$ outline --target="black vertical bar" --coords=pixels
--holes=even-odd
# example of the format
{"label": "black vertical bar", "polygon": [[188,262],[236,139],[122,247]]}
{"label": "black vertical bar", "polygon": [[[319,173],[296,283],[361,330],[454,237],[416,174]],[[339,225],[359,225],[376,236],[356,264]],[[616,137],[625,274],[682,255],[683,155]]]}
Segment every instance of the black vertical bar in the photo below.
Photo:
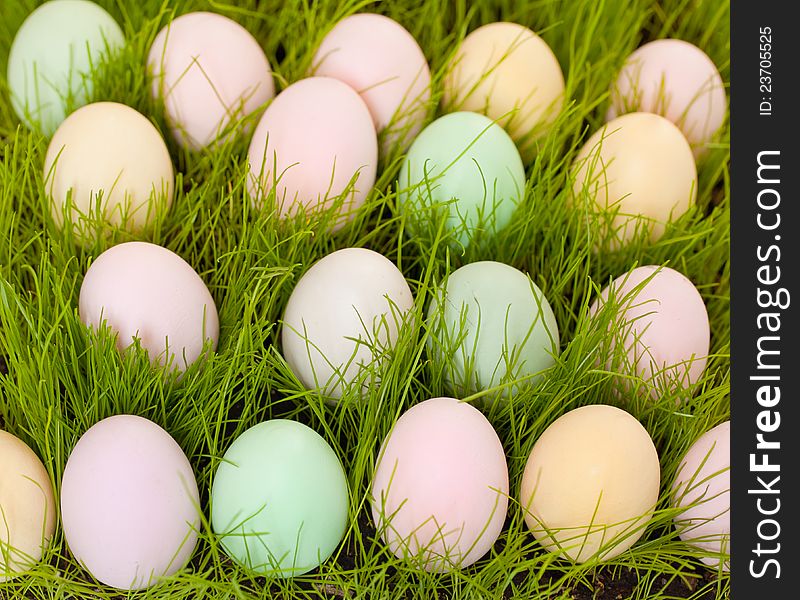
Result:
{"label": "black vertical bar", "polygon": [[797,383],[800,366],[797,308],[800,304],[797,285],[800,269],[800,220],[798,216],[800,164],[797,149],[798,123],[797,114],[798,98],[793,96],[799,59],[795,44],[799,33],[790,12],[795,3],[741,1],[731,8],[731,106],[732,272],[731,297],[732,521],[732,597],[737,600],[799,597],[800,571],[794,564],[798,517],[800,469],[800,396]]}

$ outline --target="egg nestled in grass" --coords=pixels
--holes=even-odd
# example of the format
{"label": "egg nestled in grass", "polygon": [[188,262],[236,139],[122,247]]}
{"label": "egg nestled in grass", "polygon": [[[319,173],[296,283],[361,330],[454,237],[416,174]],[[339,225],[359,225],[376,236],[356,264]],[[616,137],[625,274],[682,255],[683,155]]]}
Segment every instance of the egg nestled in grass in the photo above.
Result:
{"label": "egg nestled in grass", "polygon": [[528,527],[542,546],[577,563],[593,560],[610,560],[631,547],[641,536],[655,508],[659,493],[660,479],[659,458],[653,442],[645,428],[629,413],[609,405],[589,405],[568,412],[550,424],[536,441],[527,460],[521,483],[520,500]]}
{"label": "egg nestled in grass", "polygon": [[659,240],[667,230],[667,226],[688,212],[695,203],[697,188],[697,174],[694,157],[688,142],[679,129],[667,119],[651,113],[636,112],[624,115],[608,122],[589,138],[574,159],[571,172],[572,182],[571,209],[578,211],[595,244],[593,249],[597,251],[618,249],[629,244],[640,236],[651,243]]}
{"label": "egg nestled in grass", "polygon": [[167,117],[175,139],[183,146],[196,151],[228,137],[235,126],[238,134],[245,130],[238,122],[263,106],[275,96],[270,64],[259,43],[243,26],[224,16],[209,12],[194,12],[178,16],[159,32],[150,48],[147,61],[152,77],[152,96],[164,102]]}
{"label": "egg nestled in grass", "polygon": [[125,45],[125,39],[122,30],[112,16],[96,3],[86,0],[51,0],[42,4],[29,15],[16,33],[9,52],[7,79],[14,111],[27,126],[50,137],[71,111],[84,105],[93,97],[94,72]]}
{"label": "egg nestled in grass", "polygon": [[283,354],[289,366],[306,389],[319,390],[328,398],[338,400],[355,384],[356,396],[366,395],[374,384],[378,382],[413,305],[413,297],[407,282],[398,268],[383,255],[365,248],[346,248],[331,253],[318,261],[300,277],[291,294],[284,313],[281,337]]}
{"label": "egg nestled in grass", "polygon": [[98,580],[110,586],[124,590],[147,589],[181,570],[189,560],[195,548],[201,523],[199,494],[193,470],[178,443],[162,428],[150,420],[135,415],[116,415],[97,422],[81,436],[68,458],[61,481],[61,513],[65,539],[73,557]]}
{"label": "egg nestled in grass", "polygon": [[323,39],[313,58],[312,65],[313,75],[331,77],[341,80],[357,91],[370,110],[376,129],[382,137],[382,149],[385,154],[397,145],[402,149],[418,134],[427,115],[431,92],[431,74],[425,55],[412,35],[396,21],[383,15],[368,13],[360,13],[346,17],[337,23]]}
{"label": "egg nestled in grass", "polygon": [[392,553],[427,571],[445,572],[471,565],[487,553],[500,535],[507,512],[509,483],[505,453],[495,430],[483,414],[473,406],[455,399],[442,397],[423,401],[402,414],[381,446],[372,486],[372,517],[379,534]]}
{"label": "egg nestled in grass", "polygon": [[13,434],[0,430],[0,582],[14,578],[28,569],[41,559],[54,534],[56,522],[56,511],[53,487],[46,469],[39,458],[28,445]]}
{"label": "egg nestled in grass", "polygon": [[219,319],[215,303],[203,280],[184,259],[164,247],[144,242],[128,242],[110,248],[95,259],[85,274],[79,297],[79,312],[82,322],[95,330],[106,326],[116,335],[116,346],[121,352],[138,341],[153,364],[184,371],[202,356],[207,346],[213,351],[216,347],[219,335]]}
{"label": "egg nestled in grass", "polygon": [[378,157],[377,136],[369,109],[357,92],[341,81],[328,77],[309,77],[290,85],[277,96],[263,114],[254,132],[248,151],[248,189],[251,200],[255,206],[280,219],[294,218],[301,211],[310,219],[318,219],[321,211],[335,209],[329,220],[329,229],[336,232],[355,218],[356,212],[364,203],[375,182]]}
{"label": "egg nestled in grass", "polygon": [[413,142],[402,165],[398,179],[398,210],[406,217],[408,234],[415,237],[424,234],[436,238],[441,225],[448,235],[450,243],[458,249],[490,239],[509,225],[525,191],[525,172],[518,150],[506,132],[489,118],[473,112],[457,112],[442,116],[427,126]]}
{"label": "egg nestled in grass", "polygon": [[174,191],[174,172],[169,153],[161,135],[147,117],[125,105],[112,102],[97,102],[85,106],[72,113],[59,127],[49,144],[45,158],[43,174],[45,189],[50,199],[52,216],[57,226],[63,227],[68,223],[76,240],[82,243],[105,237],[113,226],[138,235],[147,231],[171,207]]}

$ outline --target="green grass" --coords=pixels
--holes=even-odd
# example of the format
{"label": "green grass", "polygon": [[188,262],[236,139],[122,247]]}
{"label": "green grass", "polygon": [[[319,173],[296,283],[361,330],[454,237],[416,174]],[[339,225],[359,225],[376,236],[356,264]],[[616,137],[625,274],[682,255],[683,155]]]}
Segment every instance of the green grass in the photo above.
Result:
{"label": "green grass", "polygon": [[[207,283],[219,308],[221,331],[218,352],[182,379],[154,370],[140,351],[118,355],[108,334],[92,335],[78,321],[77,299],[82,277],[92,258],[109,246],[132,237],[122,232],[83,248],[51,223],[41,174],[47,139],[20,126],[12,111],[5,80],[7,53],[16,30],[38,0],[1,0],[0,11],[0,355],[9,373],[0,375],[0,416],[4,428],[25,440],[42,459],[58,492],[65,461],[80,435],[96,421],[117,413],[135,413],[154,420],[174,435],[195,468],[205,515],[215,466],[234,437],[259,421],[280,416],[307,422],[329,441],[343,461],[351,492],[350,522],[343,544],[317,572],[290,580],[255,578],[227,560],[205,524],[190,566],[156,588],[129,595],[133,598],[334,598],[336,589],[354,598],[560,598],[593,593],[597,577],[622,578],[633,568],[639,579],[631,598],[674,598],[675,581],[693,590],[693,599],[729,596],[728,575],[705,577],[694,552],[675,535],[666,495],[681,455],[701,433],[729,417],[729,226],[730,208],[728,127],[714,150],[699,165],[698,205],[653,245],[636,243],[614,253],[592,254],[592,235],[565,206],[569,164],[587,137],[602,123],[610,83],[626,55],[643,41],[671,35],[696,43],[710,55],[729,82],[729,3],[710,0],[629,1],[537,0],[339,2],[334,0],[244,0],[234,3],[193,0],[99,1],[122,25],[129,43],[116,60],[96,73],[96,98],[124,102],[146,114],[166,134],[162,110],[150,97],[144,67],[148,46],[172,11],[213,10],[238,20],[260,40],[275,71],[278,90],[305,75],[317,44],[338,18],[360,10],[380,11],[398,20],[414,34],[430,61],[438,102],[444,65],[462,37],[480,24],[502,19],[516,21],[537,30],[553,48],[566,74],[568,103],[527,172],[525,197],[512,225],[499,236],[461,254],[450,249],[439,234],[410,239],[395,206],[400,157],[382,161],[375,190],[352,226],[330,236],[325,224],[281,223],[250,209],[244,186],[246,138],[202,154],[185,154],[166,136],[178,175],[176,198],[169,214],[146,239],[173,249],[193,265]],[[561,354],[549,377],[508,403],[484,409],[507,450],[512,495],[506,527],[491,553],[471,567],[445,575],[424,573],[393,557],[375,537],[369,514],[369,485],[380,443],[404,409],[429,397],[447,394],[442,367],[429,361],[422,321],[435,283],[457,266],[478,259],[500,260],[528,272],[552,304],[561,332]],[[657,513],[640,542],[605,567],[592,562],[577,567],[542,551],[525,527],[517,496],[524,463],[536,438],[559,414],[592,402],[623,405],[643,423],[654,439],[662,464],[662,492]],[[361,403],[352,394],[334,407],[301,388],[279,353],[280,317],[294,283],[311,264],[334,249],[362,245],[385,254],[401,268],[415,292],[414,326],[403,334],[379,386]],[[671,396],[655,402],[627,401],[614,395],[612,376],[594,367],[604,332],[588,324],[587,308],[602,286],[638,264],[669,264],[696,283],[709,309],[713,353],[695,396],[678,408]],[[113,598],[129,596],[97,583],[71,558],[59,528],[45,557],[30,572],[0,586],[0,598]]]}

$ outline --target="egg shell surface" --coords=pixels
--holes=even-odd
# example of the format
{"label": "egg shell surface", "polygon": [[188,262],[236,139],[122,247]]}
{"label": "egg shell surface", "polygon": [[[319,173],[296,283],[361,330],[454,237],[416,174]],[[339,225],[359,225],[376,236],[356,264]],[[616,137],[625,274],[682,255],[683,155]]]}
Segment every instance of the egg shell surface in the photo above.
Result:
{"label": "egg shell surface", "polygon": [[672,489],[672,507],[686,509],[673,519],[680,537],[700,549],[719,556],[700,556],[702,562],[715,568],[719,565],[722,556],[723,570],[730,571],[730,421],[726,421],[706,432],[692,444],[680,464]]}
{"label": "egg shell surface", "polygon": [[385,154],[399,139],[404,147],[419,133],[427,114],[431,93],[431,74],[426,58],[413,36],[399,23],[383,15],[368,13],[361,13],[346,17],[337,23],[325,37],[316,52],[312,63],[314,75],[337,78],[358,92],[370,110],[376,130],[380,132],[391,125],[384,136],[382,148]]}
{"label": "egg shell surface", "polygon": [[708,150],[707,144],[711,142],[725,120],[727,101],[724,84],[714,62],[697,46],[679,39],[662,39],[647,43],[637,49],[628,57],[611,89],[611,103],[605,120],[610,120],[624,113],[634,111],[650,112],[662,115],[678,126],[689,142],[696,156],[700,156]]}
{"label": "egg shell surface", "polygon": [[226,553],[238,563],[259,575],[287,577],[303,574],[317,567],[331,555],[344,536],[348,514],[348,491],[345,473],[337,455],[324,439],[312,429],[300,423],[283,419],[273,419],[253,426],[237,437],[226,452],[215,473],[211,494],[211,523]]}
{"label": "egg shell surface", "polygon": [[554,314],[542,291],[522,272],[508,265],[492,261],[482,261],[465,265],[451,273],[429,307],[428,322],[432,332],[430,347],[436,359],[448,365],[447,378],[458,394],[467,395],[519,379],[530,377],[527,383],[534,383],[541,378],[541,372],[553,365],[559,352],[559,332]]}
{"label": "egg shell surface", "polygon": [[61,510],[64,533],[70,552],[96,579],[110,586],[124,590],[141,589],[157,584],[160,578],[175,574],[185,566],[194,550],[200,525],[199,494],[193,471],[181,448],[165,430],[148,419],[132,415],[116,415],[98,422],[83,434],[69,456],[63,475],[61,489]]}
{"label": "egg shell surface", "polygon": [[219,335],[219,321],[215,302],[203,281],[190,265],[178,255],[163,247],[145,242],[129,242],[114,246],[97,257],[86,272],[79,295],[79,314],[83,323],[97,331],[103,323],[116,333],[117,348],[122,351],[131,345],[137,337],[153,364],[168,364],[182,372],[202,355],[205,344],[210,341],[212,349],[216,348]]}
{"label": "egg shell surface", "polygon": [[153,75],[152,90],[153,98],[164,99],[167,118],[171,124],[174,137],[183,146],[195,150],[205,147],[217,140],[225,140],[219,136],[240,119],[254,112],[274,97],[275,90],[269,61],[261,47],[249,31],[235,21],[219,14],[208,12],[194,12],[179,16],[158,33],[148,54],[148,67]]}
{"label": "egg shell surface", "polygon": [[26,126],[50,136],[64,120],[70,110],[85,104],[93,95],[92,70],[125,45],[124,33],[113,17],[97,4],[86,0],[52,0],[42,4],[28,16],[16,34],[9,52],[7,79],[14,111]]}
{"label": "egg shell surface", "polygon": [[[253,135],[248,152],[248,190],[255,204],[270,210],[275,209],[279,218],[293,217],[301,206],[306,213],[331,208],[342,194],[346,193],[339,209],[340,218],[333,223],[332,230],[338,230],[355,217],[355,211],[362,206],[375,182],[378,156],[377,136],[368,107],[357,93],[345,83],[329,77],[310,77],[292,84],[277,96],[264,113]],[[274,187],[274,205],[265,205],[267,195]]]}
{"label": "egg shell surface", "polygon": [[80,240],[91,239],[95,234],[92,221],[100,220],[134,233],[142,232],[152,224],[157,215],[162,214],[171,206],[174,190],[174,171],[167,148],[159,132],[145,116],[125,105],[111,102],[99,102],[86,105],[73,113],[59,126],[48,147],[44,164],[45,188],[50,198],[53,219],[59,227],[63,226],[65,216],[72,222],[74,235]]}
{"label": "egg shell surface", "polygon": [[489,118],[473,112],[457,112],[442,116],[426,127],[413,142],[401,167],[398,184],[398,207],[401,213],[409,214],[409,234],[416,235],[427,226],[436,225],[436,216],[439,211],[444,211],[446,229],[458,245],[466,247],[477,237],[487,237],[495,234],[508,225],[525,191],[525,171],[517,148],[506,132]]}
{"label": "egg shell surface", "polygon": [[472,406],[452,398],[433,398],[417,404],[401,415],[382,445],[376,466],[372,490],[372,510],[373,520],[384,541],[396,556],[408,558],[425,570],[442,572],[471,565],[488,552],[500,534],[507,512],[509,483],[505,453],[496,432],[483,414]]}
{"label": "egg shell surface", "polygon": [[[381,254],[362,248],[346,248],[334,252],[317,261],[298,281],[288,301],[283,318],[282,337],[283,354],[291,369],[307,389],[320,389],[333,399],[340,399],[348,386],[362,377],[362,369],[384,359],[386,350],[391,350],[396,342],[407,312],[413,307],[413,297],[407,282],[397,267]],[[366,381],[361,391],[368,389]]]}
{"label": "egg shell surface", "polygon": [[13,578],[40,560],[54,533],[56,521],[56,512],[53,487],[48,474],[42,462],[29,446],[11,433],[0,430],[0,582]]}
{"label": "egg shell surface", "polygon": [[[589,308],[593,316],[606,305],[612,295],[616,313],[609,325],[609,351],[611,355],[606,362],[606,368],[627,375],[638,375],[645,383],[645,391],[656,397],[665,391],[688,390],[699,381],[706,366],[710,347],[710,328],[707,310],[702,297],[692,282],[681,273],[668,267],[649,265],[636,268],[611,282]],[[625,361],[613,360],[618,348],[624,353]]]}
{"label": "egg shell surface", "polygon": [[608,561],[628,549],[640,538],[657,502],[660,483],[660,464],[654,444],[645,428],[629,413],[609,405],[589,405],[570,411],[555,420],[535,442],[523,473],[520,494],[526,522],[534,536],[546,550],[563,554],[574,562],[583,563],[593,557]]}
{"label": "egg shell surface", "polygon": [[579,152],[573,163],[572,206],[578,210],[585,211],[591,225],[596,227],[600,245],[615,249],[627,244],[637,236],[640,228],[645,229],[650,242],[656,242],[666,232],[666,224],[675,221],[689,210],[696,202],[697,174],[694,157],[687,141],[678,128],[665,118],[651,113],[636,112],[624,115],[609,122],[593,134]]}
{"label": "egg shell surface", "polygon": [[535,141],[548,132],[563,105],[565,86],[563,74],[556,56],[544,40],[529,29],[519,24],[510,22],[496,22],[479,27],[466,37],[455,55],[444,79],[444,105],[452,110],[481,112],[502,125],[519,146],[523,157],[527,162],[535,156]]}

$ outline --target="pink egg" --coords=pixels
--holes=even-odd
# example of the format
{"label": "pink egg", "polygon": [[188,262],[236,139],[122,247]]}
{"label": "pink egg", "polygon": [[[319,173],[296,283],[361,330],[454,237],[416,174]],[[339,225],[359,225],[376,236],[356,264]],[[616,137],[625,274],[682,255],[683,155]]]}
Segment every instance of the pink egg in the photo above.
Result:
{"label": "pink egg", "polygon": [[672,504],[674,508],[687,508],[674,519],[679,535],[682,539],[701,549],[721,556],[702,556],[701,561],[716,568],[723,556],[723,570],[729,571],[730,553],[730,422],[726,421],[703,434],[690,448],[681,462],[673,486]]}
{"label": "pink egg", "polygon": [[64,534],[72,555],[99,581],[119,589],[141,589],[156,584],[159,577],[172,575],[184,567],[195,548],[200,521],[198,489],[192,469],[180,447],[166,431],[149,420],[134,415],[118,415],[102,420],[89,429],[79,440],[68,459],[61,484],[61,512]]}
{"label": "pink egg", "polygon": [[255,131],[248,151],[249,167],[248,190],[256,205],[264,205],[267,195],[274,188],[274,206],[280,218],[293,217],[301,206],[307,213],[329,208],[346,192],[339,212],[341,216],[332,229],[339,229],[355,217],[355,212],[364,202],[375,182],[378,154],[377,137],[369,110],[357,93],[345,83],[328,77],[312,77],[295,82],[279,94],[265,112]]}
{"label": "pink egg", "polygon": [[212,349],[216,348],[219,335],[219,320],[214,300],[202,279],[184,259],[166,248],[145,242],[129,242],[112,247],[96,258],[86,273],[79,295],[79,314],[83,323],[96,330],[104,324],[117,334],[116,345],[121,352],[134,343],[134,338],[138,339],[154,364],[170,363],[173,368],[183,371],[202,355],[206,343],[210,342]]}
{"label": "pink egg", "polygon": [[383,149],[385,153],[400,138],[404,145],[414,139],[421,129],[426,116],[431,94],[431,74],[426,58],[413,36],[396,21],[378,14],[362,13],[344,18],[325,36],[313,59],[313,70],[315,75],[331,77],[341,80],[358,92],[369,108],[376,128],[379,132],[391,124],[390,130],[384,138]]}
{"label": "pink egg", "polygon": [[475,407],[452,398],[433,398],[412,407],[400,417],[381,448],[374,477],[372,508],[373,519],[384,541],[397,557],[410,556],[427,571],[444,571],[472,564],[489,551],[501,532],[507,511],[509,484],[507,467],[503,447],[491,424]]}
{"label": "pink egg", "polygon": [[726,93],[722,79],[713,61],[699,48],[685,41],[676,39],[662,39],[645,44],[633,52],[626,61],[611,90],[612,102],[605,120],[610,120],[624,113],[637,111],[657,113],[667,118],[679,127],[688,140],[697,157],[707,150],[707,146],[724,122],[727,105]]}
{"label": "pink egg", "polygon": [[245,28],[229,18],[211,12],[196,12],[183,15],[175,19],[156,36],[148,55],[148,64],[153,76],[152,96],[164,99],[167,117],[177,141],[186,147],[196,150],[209,145],[239,119],[252,113],[274,96],[274,86],[269,62],[258,42]]}
{"label": "pink egg", "polygon": [[[680,273],[668,267],[642,266],[616,279],[606,288],[590,307],[590,314],[594,315],[609,302],[609,297],[613,290],[612,320],[609,326],[610,338],[609,356],[606,361],[606,368],[626,375],[636,375],[644,381],[651,394],[656,397],[661,389],[671,391],[690,388],[699,380],[706,365],[709,352],[710,334],[708,315],[702,297],[690,280]],[[628,362],[613,360],[620,345]]]}

